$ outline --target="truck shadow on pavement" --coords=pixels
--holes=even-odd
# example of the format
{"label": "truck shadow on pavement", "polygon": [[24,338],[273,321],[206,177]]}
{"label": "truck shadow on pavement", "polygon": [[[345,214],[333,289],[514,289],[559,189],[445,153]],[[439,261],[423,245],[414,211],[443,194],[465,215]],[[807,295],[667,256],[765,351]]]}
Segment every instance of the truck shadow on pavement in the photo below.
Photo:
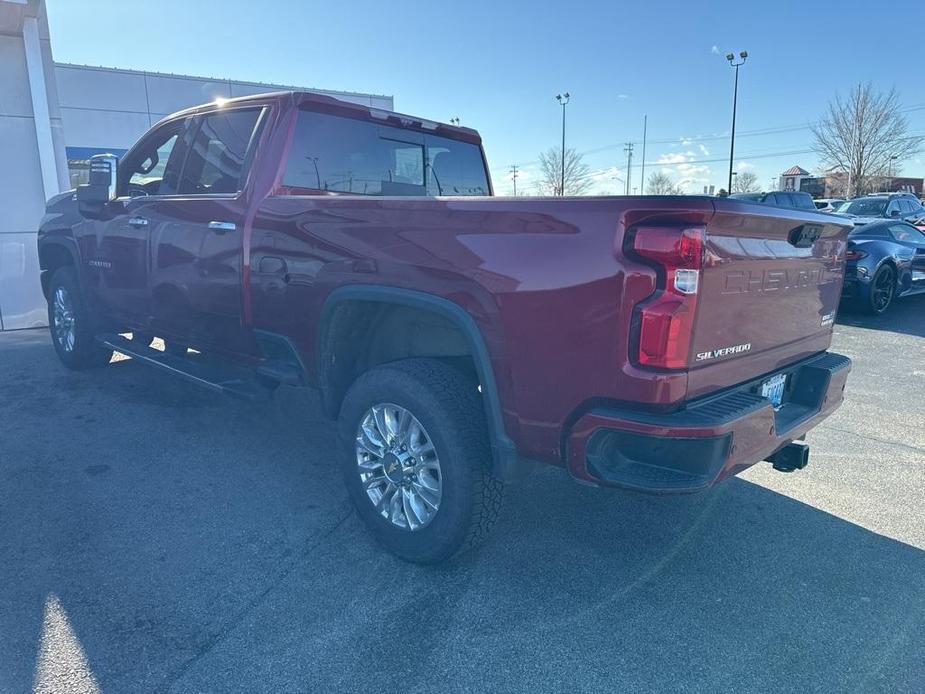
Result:
{"label": "truck shadow on pavement", "polygon": [[94,682],[104,691],[393,691],[846,690],[913,690],[922,686],[925,552],[754,484],[736,478],[707,494],[689,497],[649,497],[580,487],[554,468],[510,487],[505,512],[486,546],[447,565],[421,568],[395,560],[373,544],[350,509],[333,464],[333,433],[310,398],[287,390],[261,407],[225,400],[123,361],[95,374],[68,372],[57,363],[44,331],[0,336],[0,650],[0,691],[26,691],[38,683]]}
{"label": "truck shadow on pavement", "polygon": [[876,330],[890,331],[920,337],[925,337],[925,295],[916,295],[895,300],[883,316],[868,315],[842,306],[838,312],[837,321],[840,324]]}

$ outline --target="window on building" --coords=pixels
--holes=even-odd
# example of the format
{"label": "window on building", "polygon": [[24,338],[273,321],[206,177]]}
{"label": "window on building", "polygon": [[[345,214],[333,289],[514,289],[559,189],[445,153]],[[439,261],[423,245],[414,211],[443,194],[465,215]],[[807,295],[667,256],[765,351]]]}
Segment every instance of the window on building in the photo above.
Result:
{"label": "window on building", "polygon": [[485,195],[489,191],[479,146],[472,144],[361,120],[307,111],[302,111],[299,116],[283,179],[284,185],[296,188],[351,194],[393,196],[424,195]]}
{"label": "window on building", "polygon": [[242,188],[247,153],[261,110],[252,108],[227,111],[217,111],[202,118],[201,126],[197,130],[184,165],[179,186],[179,194],[234,194]]}

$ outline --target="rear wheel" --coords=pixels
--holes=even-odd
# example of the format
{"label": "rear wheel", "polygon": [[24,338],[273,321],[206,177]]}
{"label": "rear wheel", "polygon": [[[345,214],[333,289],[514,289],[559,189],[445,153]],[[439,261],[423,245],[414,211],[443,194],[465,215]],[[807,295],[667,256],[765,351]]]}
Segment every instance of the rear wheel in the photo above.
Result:
{"label": "rear wheel", "polygon": [[895,294],[896,288],[896,271],[890,264],[884,264],[876,272],[871,282],[868,302],[864,307],[868,312],[877,315],[883,314],[891,304]]}
{"label": "rear wheel", "polygon": [[339,422],[339,453],[342,473],[355,509],[376,539],[393,553],[406,560],[422,563],[439,562],[482,541],[498,516],[504,485],[491,475],[487,429],[477,383],[458,370],[432,359],[408,359],[372,369],[359,377],[345,397]]}
{"label": "rear wheel", "polygon": [[94,339],[96,321],[84,299],[74,268],[69,265],[56,270],[49,281],[48,294],[48,320],[55,350],[60,360],[70,369],[84,369],[102,366],[110,363],[112,351],[101,346]]}

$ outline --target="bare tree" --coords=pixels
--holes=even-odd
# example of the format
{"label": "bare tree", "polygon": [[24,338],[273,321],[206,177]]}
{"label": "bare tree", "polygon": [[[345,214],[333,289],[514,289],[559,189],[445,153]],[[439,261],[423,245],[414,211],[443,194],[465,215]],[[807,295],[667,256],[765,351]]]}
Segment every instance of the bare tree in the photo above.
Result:
{"label": "bare tree", "polygon": [[651,175],[646,184],[646,193],[650,195],[679,195],[684,193],[679,185],[675,184],[669,176],[662,172],[656,172]]}
{"label": "bare tree", "polygon": [[869,192],[874,187],[902,162],[918,153],[925,137],[909,135],[907,120],[902,114],[898,93],[893,89],[886,93],[874,93],[872,84],[857,85],[844,100],[838,95],[829,104],[825,115],[812,129],[814,137],[813,148],[824,165],[831,170],[845,172],[847,180],[847,195]]}
{"label": "bare tree", "polygon": [[748,171],[743,171],[735,176],[733,188],[733,193],[743,193],[756,192],[760,190],[760,186],[758,182],[758,177],[754,172]]}
{"label": "bare tree", "polygon": [[[565,158],[564,195],[582,195],[587,193],[593,184],[589,174],[589,168],[584,162],[581,154],[572,149],[566,149]],[[539,154],[540,166],[540,179],[537,185],[541,195],[561,195],[562,166],[561,150],[557,148],[551,148]]]}

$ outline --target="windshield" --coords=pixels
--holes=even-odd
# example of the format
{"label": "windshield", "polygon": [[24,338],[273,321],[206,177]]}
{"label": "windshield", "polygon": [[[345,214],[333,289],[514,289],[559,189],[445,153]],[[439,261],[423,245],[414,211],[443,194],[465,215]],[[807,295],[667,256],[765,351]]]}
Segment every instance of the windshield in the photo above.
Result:
{"label": "windshield", "polygon": [[865,198],[849,201],[844,203],[839,207],[838,212],[841,213],[863,216],[881,216],[884,212],[888,203],[888,199],[870,198]]}

